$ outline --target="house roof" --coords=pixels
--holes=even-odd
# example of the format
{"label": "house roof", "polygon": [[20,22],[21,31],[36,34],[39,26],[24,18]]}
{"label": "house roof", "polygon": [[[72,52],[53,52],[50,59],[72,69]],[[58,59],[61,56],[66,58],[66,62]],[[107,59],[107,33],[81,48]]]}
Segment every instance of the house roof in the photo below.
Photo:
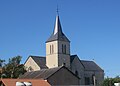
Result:
{"label": "house roof", "polygon": [[54,29],[54,30],[51,36],[50,37],[46,42],[46,43],[49,42],[57,40],[60,41],[70,42],[68,38],[66,37],[62,31],[62,29],[59,17],[57,14],[56,19]]}
{"label": "house roof", "polygon": [[[49,67],[46,66],[46,58],[45,57],[37,56],[29,56],[27,60],[26,61],[31,57],[41,69],[45,69]],[[26,63],[26,62],[25,61],[25,63]]]}
{"label": "house roof", "polygon": [[16,86],[16,82],[31,82],[32,84],[32,86],[39,86],[37,85],[42,86],[50,86],[50,85],[47,81],[38,79],[0,79],[0,83],[2,83],[6,86]]}
{"label": "house roof", "polygon": [[84,66],[86,71],[103,71],[94,61],[90,61],[82,60],[81,61]]}
{"label": "house roof", "polygon": [[27,72],[19,78],[26,78],[26,79],[30,78],[31,80],[31,78],[36,79],[46,79],[53,75],[54,74],[61,69],[64,68],[68,70],[70,72],[75,76],[79,78],[78,76],[77,76],[73,73],[67,68],[64,66],[59,66],[61,67],[57,67],[48,69],[42,69],[38,71],[28,72]]}

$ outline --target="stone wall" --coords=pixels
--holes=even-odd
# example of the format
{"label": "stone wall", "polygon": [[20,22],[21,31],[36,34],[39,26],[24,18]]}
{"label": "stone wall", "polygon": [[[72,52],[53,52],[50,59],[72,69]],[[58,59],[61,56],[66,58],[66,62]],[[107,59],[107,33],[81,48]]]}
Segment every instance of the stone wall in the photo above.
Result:
{"label": "stone wall", "polygon": [[96,86],[101,86],[102,83],[104,79],[104,72],[102,71],[85,71],[85,77],[89,77],[90,79],[90,83],[93,84],[93,78],[92,78],[94,74],[95,76],[96,82],[95,80]]}
{"label": "stone wall", "polygon": [[83,85],[84,85],[84,68],[80,61],[78,57],[75,57],[72,63],[71,64],[71,69],[74,74],[77,70],[78,74],[78,75],[80,79],[80,84]]}
{"label": "stone wall", "polygon": [[[52,68],[62,66],[64,62],[66,64],[67,65],[65,66],[69,68],[70,66],[70,43],[69,42],[57,41],[53,41],[51,42],[46,43],[46,63],[47,67]],[[63,53],[62,50],[62,45],[66,45],[66,53]],[[51,49],[52,47],[52,51],[51,53]]]}

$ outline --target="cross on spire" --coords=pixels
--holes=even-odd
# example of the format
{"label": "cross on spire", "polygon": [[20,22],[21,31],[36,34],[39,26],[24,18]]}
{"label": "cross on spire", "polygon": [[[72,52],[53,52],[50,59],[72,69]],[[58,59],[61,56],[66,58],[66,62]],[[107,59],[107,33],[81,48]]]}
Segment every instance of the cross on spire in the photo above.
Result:
{"label": "cross on spire", "polygon": [[58,16],[59,14],[59,9],[57,4],[57,12],[56,10],[57,14]]}

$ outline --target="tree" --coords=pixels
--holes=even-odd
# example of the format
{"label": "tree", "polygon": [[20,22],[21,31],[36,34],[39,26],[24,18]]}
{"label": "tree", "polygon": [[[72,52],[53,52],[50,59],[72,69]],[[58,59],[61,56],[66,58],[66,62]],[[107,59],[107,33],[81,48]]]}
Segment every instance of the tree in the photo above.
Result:
{"label": "tree", "polygon": [[105,78],[105,79],[102,86],[113,86],[112,83],[113,85],[112,80],[113,82],[112,78]]}
{"label": "tree", "polygon": [[5,61],[5,60],[0,59],[0,77],[4,77],[6,75],[2,74],[2,68]]}
{"label": "tree", "polygon": [[0,67],[2,67],[4,62],[6,61],[1,59],[0,60]]}
{"label": "tree", "polygon": [[8,63],[3,67],[3,72],[1,73],[6,75],[6,78],[18,78],[18,77],[26,72],[25,68],[23,64],[20,64],[21,60],[22,57],[20,56],[17,56],[10,58]]}
{"label": "tree", "polygon": [[120,77],[118,76],[114,77],[116,78],[105,78],[105,79],[102,86],[114,86],[114,83],[120,83]]}

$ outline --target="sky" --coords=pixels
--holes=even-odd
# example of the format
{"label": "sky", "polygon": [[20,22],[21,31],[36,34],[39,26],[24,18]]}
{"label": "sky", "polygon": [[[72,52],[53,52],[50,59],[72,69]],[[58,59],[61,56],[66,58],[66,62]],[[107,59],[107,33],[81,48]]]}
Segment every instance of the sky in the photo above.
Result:
{"label": "sky", "polygon": [[71,42],[71,55],[77,54],[81,60],[90,60],[95,61],[103,70],[104,68],[105,76],[114,77],[118,75],[120,75],[120,25],[120,0],[0,0],[0,59],[5,59],[7,62],[9,58],[19,55],[22,56],[22,62],[20,63],[24,63],[28,57],[28,56],[32,55],[39,56],[45,56],[46,54],[45,41],[49,38],[53,31],[54,27],[57,6],[58,4],[60,20],[62,25],[62,29],[65,34],[69,39]]}

